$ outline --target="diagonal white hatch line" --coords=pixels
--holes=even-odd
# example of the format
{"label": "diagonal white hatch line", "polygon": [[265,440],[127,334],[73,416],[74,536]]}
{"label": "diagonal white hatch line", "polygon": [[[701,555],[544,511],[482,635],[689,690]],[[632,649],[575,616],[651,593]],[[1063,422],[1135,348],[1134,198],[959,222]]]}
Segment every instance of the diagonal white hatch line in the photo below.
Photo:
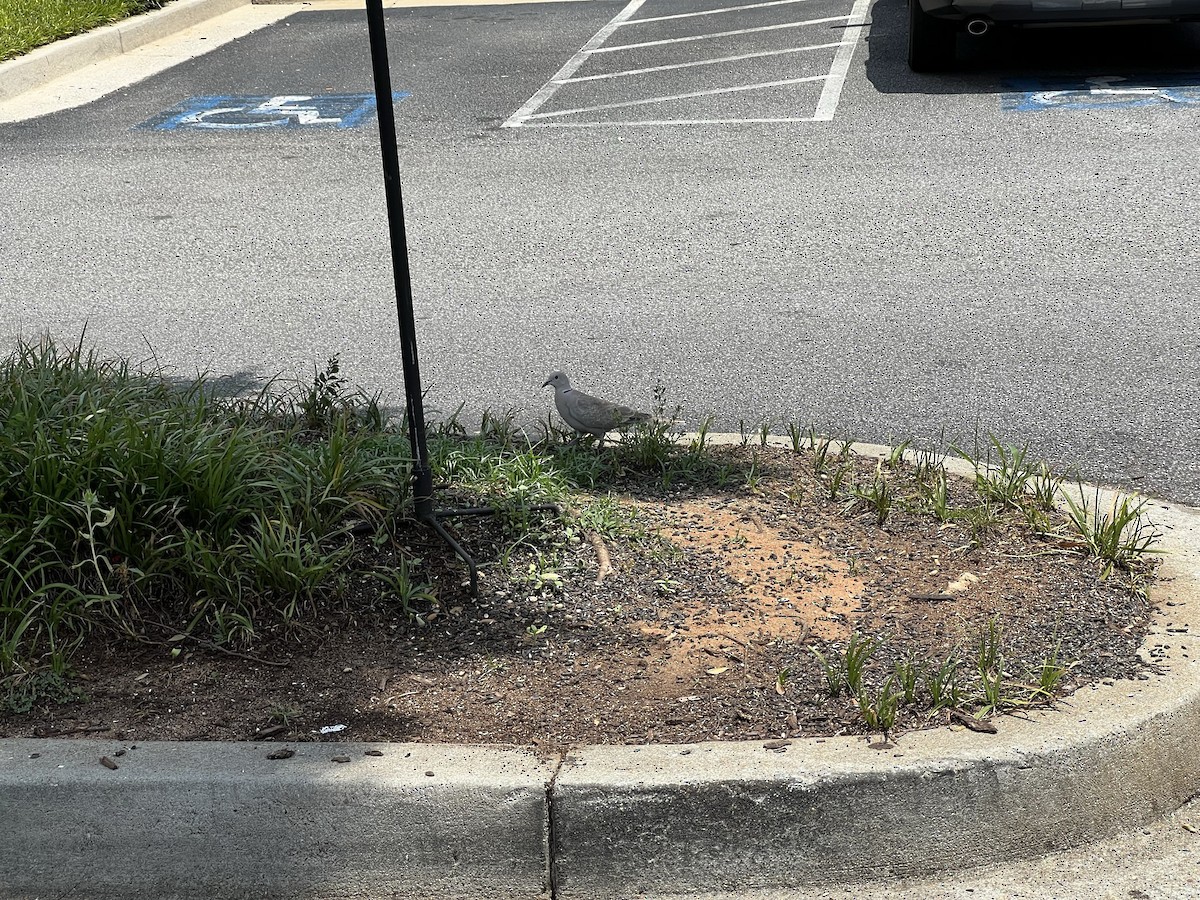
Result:
{"label": "diagonal white hatch line", "polygon": [[846,28],[853,29],[853,38],[839,47],[813,117],[815,121],[829,121],[833,119],[855,50],[865,26],[870,0],[856,0],[852,8]]}
{"label": "diagonal white hatch line", "polygon": [[827,49],[839,48],[844,42],[836,42],[749,53],[634,69],[623,70],[595,75],[581,76],[564,79],[562,83],[577,83],[689,68],[790,54]]}
{"label": "diagonal white hatch line", "polygon": [[553,76],[518,110],[503,123],[501,127],[517,127],[534,114],[561,87],[564,80],[570,78],[589,57],[592,52],[610,37],[612,33],[638,11],[646,0],[632,0],[611,21],[602,28]]}
{"label": "diagonal white hatch line", "polygon": [[771,25],[694,35],[628,44],[602,47],[597,47],[586,52],[590,53],[604,53],[649,47],[737,36],[749,34],[810,26],[848,20],[852,16],[840,15]]}
{"label": "diagonal white hatch line", "polygon": [[697,91],[674,95],[662,96],[583,107],[529,115],[528,119],[543,119],[562,116],[665,102],[684,99],[747,91],[794,84],[824,80],[829,75],[815,75],[753,84]]}

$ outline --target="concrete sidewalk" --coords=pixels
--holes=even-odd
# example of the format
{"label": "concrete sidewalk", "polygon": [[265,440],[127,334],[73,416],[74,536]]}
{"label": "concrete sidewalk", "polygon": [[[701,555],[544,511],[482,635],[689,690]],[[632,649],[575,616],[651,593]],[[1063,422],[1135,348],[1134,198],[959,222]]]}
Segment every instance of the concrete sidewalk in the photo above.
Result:
{"label": "concrete sidewalk", "polygon": [[[1191,852],[1192,832],[1161,824],[1200,788],[1200,511],[1155,502],[1146,510],[1163,531],[1166,554],[1155,594],[1160,609],[1142,653],[1156,652],[1157,671],[1144,680],[1103,684],[1082,690],[1054,710],[1000,719],[997,736],[944,728],[906,734],[888,748],[853,737],[794,740],[782,748],[757,742],[579,748],[562,759],[537,760],[527,749],[422,745],[296,744],[291,759],[268,759],[279,744],[151,743],[125,747],[108,741],[0,740],[0,897],[491,897],[620,898],[638,895],[813,897],[898,887],[919,876],[912,898],[949,884],[939,897],[989,895],[952,892],[972,878],[1007,878],[1008,867],[975,877],[970,869],[1019,861],[1052,877],[1056,870],[1045,854],[1155,828],[1176,838],[1175,853]],[[1180,871],[1173,897],[1200,896],[1195,872]],[[1019,896],[1081,896],[1085,894],[1035,892]]]}

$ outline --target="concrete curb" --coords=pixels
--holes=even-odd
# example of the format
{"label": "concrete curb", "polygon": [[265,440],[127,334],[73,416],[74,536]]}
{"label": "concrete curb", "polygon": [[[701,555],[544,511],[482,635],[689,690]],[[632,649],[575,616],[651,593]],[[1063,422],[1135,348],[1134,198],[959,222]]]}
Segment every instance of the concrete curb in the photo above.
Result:
{"label": "concrete curb", "polygon": [[[117,771],[99,764],[121,747],[98,741],[0,740],[0,898],[54,895],[101,897],[520,897],[591,898],[799,888],[952,871],[1064,849],[1143,825],[1179,807],[1200,789],[1200,510],[1152,501],[1147,511],[1164,532],[1165,557],[1155,596],[1161,607],[1142,652],[1155,651],[1158,671],[1147,679],[1085,688],[1055,710],[1002,719],[998,736],[942,729],[906,734],[889,750],[874,749],[860,738],[802,739],[776,751],[755,743],[580,748],[560,761],[537,762],[526,750],[406,744],[381,745],[382,758],[363,757],[367,744],[298,744],[292,760],[267,761],[272,745],[147,742],[115,759]],[[855,446],[859,455],[883,455],[887,448]],[[329,760],[345,752],[351,763]]]}
{"label": "concrete curb", "polygon": [[[539,763],[527,750],[382,744],[379,758],[364,755],[370,744],[298,744],[293,758],[269,761],[267,754],[281,746],[207,742],[139,744],[113,759],[117,746],[102,741],[0,741],[0,802],[5,823],[0,840],[0,896],[195,898],[268,897],[539,897],[548,893],[546,790],[555,762]],[[115,771],[100,765],[102,755],[113,760]],[[333,762],[342,753],[350,762]]]}
{"label": "concrete curb", "polygon": [[23,56],[0,64],[0,102],[97,62],[120,55],[216,16],[249,4],[251,0],[176,0],[163,8],[40,47]]}

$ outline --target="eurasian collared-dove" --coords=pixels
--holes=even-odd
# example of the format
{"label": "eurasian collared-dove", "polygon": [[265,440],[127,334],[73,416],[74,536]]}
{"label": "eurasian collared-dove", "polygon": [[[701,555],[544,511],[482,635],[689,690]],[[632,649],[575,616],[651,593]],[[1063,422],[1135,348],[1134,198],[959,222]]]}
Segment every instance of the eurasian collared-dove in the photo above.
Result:
{"label": "eurasian collared-dove", "polygon": [[542,387],[553,386],[555,391],[554,402],[559,415],[572,429],[581,434],[590,434],[602,441],[609,431],[618,430],[640,422],[648,422],[652,420],[651,414],[588,395],[572,388],[567,375],[560,371],[553,371],[546,379]]}

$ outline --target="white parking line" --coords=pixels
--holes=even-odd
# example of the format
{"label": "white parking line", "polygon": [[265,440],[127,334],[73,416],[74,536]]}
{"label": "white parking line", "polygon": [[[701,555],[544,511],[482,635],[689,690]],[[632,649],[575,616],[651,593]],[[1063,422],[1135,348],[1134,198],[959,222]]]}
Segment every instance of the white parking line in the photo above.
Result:
{"label": "white parking line", "polygon": [[621,71],[596,75],[572,77],[560,80],[560,84],[576,83],[679,69],[730,62],[816,50],[838,48],[848,42],[834,42],[822,44],[768,51],[763,51],[738,55]]}
{"label": "white parking line", "polygon": [[588,58],[592,50],[602,44],[608,37],[640,8],[646,0],[633,0],[599,31],[526,103],[503,123],[501,127],[518,127],[549,99],[561,87],[561,80],[570,77]]}
{"label": "white parking line", "polygon": [[583,107],[529,115],[529,119],[541,119],[581,113],[636,106],[706,96],[748,91],[757,89],[824,80],[829,75],[818,75],[746,85],[714,89],[664,96]]}
{"label": "white parking line", "polygon": [[820,97],[814,117],[814,121],[829,121],[833,119],[848,72],[851,61],[865,23],[870,0],[856,0],[851,12],[847,27],[853,30],[853,39],[839,47],[827,81]]}
{"label": "white parking line", "polygon": [[697,41],[808,26],[848,20],[850,16],[842,15],[780,24],[673,38],[622,45],[594,48],[588,53],[603,53],[648,47]]}

